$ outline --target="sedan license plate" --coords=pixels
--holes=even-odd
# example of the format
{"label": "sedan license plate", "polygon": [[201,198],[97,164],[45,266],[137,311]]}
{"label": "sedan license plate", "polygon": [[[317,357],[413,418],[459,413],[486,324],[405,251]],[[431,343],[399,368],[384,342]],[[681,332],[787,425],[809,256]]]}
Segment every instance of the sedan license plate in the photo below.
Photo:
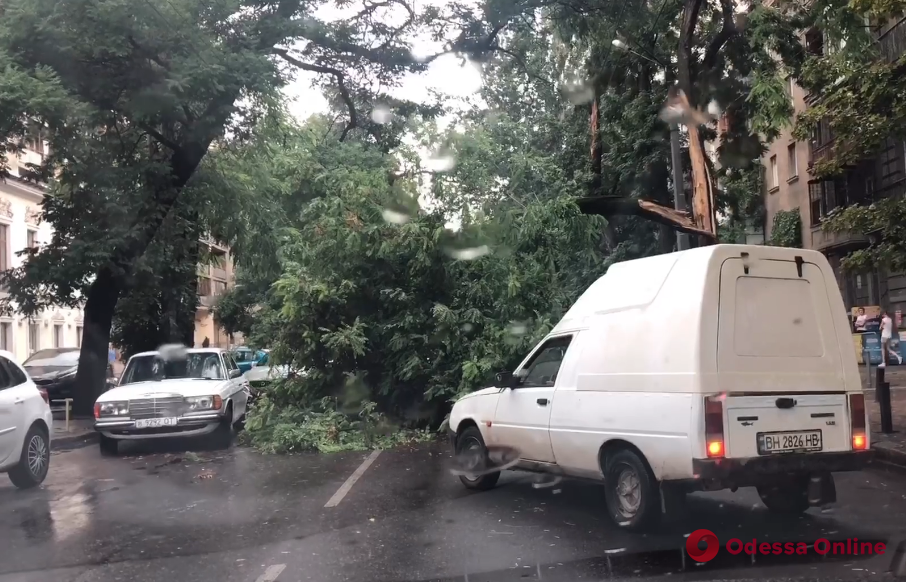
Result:
{"label": "sedan license plate", "polygon": [[144,428],[153,428],[175,426],[177,425],[177,418],[173,417],[166,418],[162,418],[140,419],[135,421],[135,428],[139,429]]}
{"label": "sedan license plate", "polygon": [[822,433],[819,429],[810,431],[757,433],[757,442],[758,454],[763,455],[810,451],[819,451],[823,450]]}

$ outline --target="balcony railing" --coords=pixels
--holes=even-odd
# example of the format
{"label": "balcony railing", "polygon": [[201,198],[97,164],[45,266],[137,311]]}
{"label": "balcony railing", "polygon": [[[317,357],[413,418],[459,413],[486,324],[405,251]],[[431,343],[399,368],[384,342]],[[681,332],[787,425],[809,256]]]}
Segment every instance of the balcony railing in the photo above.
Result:
{"label": "balcony railing", "polygon": [[878,36],[879,50],[883,59],[888,62],[894,62],[900,58],[906,51],[906,16],[895,21],[888,27],[882,27]]}

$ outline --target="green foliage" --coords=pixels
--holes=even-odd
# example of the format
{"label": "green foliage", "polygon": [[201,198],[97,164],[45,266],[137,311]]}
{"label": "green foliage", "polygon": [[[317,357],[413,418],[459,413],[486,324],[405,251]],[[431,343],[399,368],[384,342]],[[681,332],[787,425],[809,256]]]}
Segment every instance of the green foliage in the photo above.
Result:
{"label": "green foliage", "polygon": [[781,210],[776,213],[773,220],[769,245],[794,248],[802,248],[802,226],[799,208],[795,208],[787,211]]}
{"label": "green foliage", "polygon": [[309,451],[328,453],[354,450],[383,449],[403,444],[416,443],[432,439],[433,435],[426,431],[400,429],[389,423],[384,415],[376,411],[376,403],[366,401],[357,412],[348,413],[338,410],[336,401],[326,396],[309,409],[296,406],[276,406],[266,395],[256,403],[254,412],[247,421],[246,430],[242,435],[247,443],[269,453],[287,453]]}
{"label": "green foliage", "polygon": [[906,269],[906,200],[901,197],[893,197],[878,201],[868,206],[852,206],[832,211],[822,224],[823,231],[835,233],[851,233],[876,239],[873,245],[851,252],[840,263],[845,270],[852,272],[863,272],[870,269],[885,269],[891,272],[899,272]]}

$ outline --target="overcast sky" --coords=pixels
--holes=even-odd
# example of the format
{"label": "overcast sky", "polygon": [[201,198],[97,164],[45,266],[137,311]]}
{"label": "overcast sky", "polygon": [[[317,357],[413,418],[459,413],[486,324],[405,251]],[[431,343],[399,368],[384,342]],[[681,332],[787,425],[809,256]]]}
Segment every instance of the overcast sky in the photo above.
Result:
{"label": "overcast sky", "polygon": [[[421,74],[411,74],[406,76],[399,87],[390,92],[395,97],[418,102],[429,100],[429,92],[433,90],[442,92],[454,99],[467,97],[478,91],[481,85],[481,76],[478,68],[469,63],[461,67],[459,58],[453,55],[445,55],[430,63],[428,72]],[[328,108],[327,102],[319,90],[312,88],[312,81],[319,76],[315,73],[299,71],[294,81],[286,87],[285,93],[291,100],[290,110],[300,121],[307,119],[311,114],[326,112]],[[417,57],[439,53],[443,48],[441,44],[425,38],[416,40],[413,44],[413,55]],[[329,21],[344,17],[362,7],[355,4],[348,9],[341,11],[330,5],[324,7],[315,14],[318,19]],[[422,0],[421,4],[444,4],[443,0]],[[388,15],[388,19],[401,14]]]}

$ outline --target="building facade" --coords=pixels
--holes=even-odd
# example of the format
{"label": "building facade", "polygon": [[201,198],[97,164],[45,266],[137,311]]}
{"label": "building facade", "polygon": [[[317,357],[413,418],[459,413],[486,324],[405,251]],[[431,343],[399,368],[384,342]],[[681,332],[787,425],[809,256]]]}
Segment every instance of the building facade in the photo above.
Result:
{"label": "building facade", "polygon": [[[874,271],[862,273],[843,273],[839,263],[849,252],[869,245],[867,237],[852,233],[825,233],[820,226],[828,213],[839,207],[868,203],[881,198],[906,195],[906,141],[889,137],[875,156],[845,169],[841,174],[829,179],[817,179],[810,173],[811,165],[832,154],[837,143],[831,130],[820,123],[808,142],[796,142],[787,130],[773,142],[762,158],[765,176],[766,237],[770,237],[774,218],[779,211],[798,210],[801,221],[803,247],[818,250],[825,254],[834,269],[847,309],[860,306],[880,306],[891,311],[906,310],[906,274]],[[892,62],[906,52],[906,19],[900,18],[872,28],[882,57]],[[790,78],[788,85],[795,112],[800,113],[816,102],[818,96],[808,94]],[[820,31],[813,30],[806,34],[804,40],[806,50],[814,54],[823,54],[828,48]]]}
{"label": "building facade", "polygon": [[[24,259],[19,253],[27,248],[36,248],[50,240],[53,232],[49,224],[41,221],[41,206],[44,192],[33,184],[27,183],[21,178],[26,163],[41,164],[47,145],[39,140],[30,140],[22,155],[9,160],[11,177],[0,181],[0,271],[20,267]],[[83,319],[82,309],[60,308],[48,309],[30,318],[17,313],[7,316],[0,316],[0,349],[11,352],[20,363],[38,350],[53,347],[79,347],[82,335]],[[5,290],[0,289],[0,294],[5,294]]]}
{"label": "building facade", "polygon": [[211,260],[209,264],[202,263],[198,267],[198,287],[199,303],[196,311],[195,336],[195,346],[200,347],[206,338],[210,346],[226,348],[243,343],[243,338],[238,333],[231,338],[214,320],[212,309],[219,297],[234,285],[233,261],[228,248],[215,242],[209,238],[203,238],[201,242],[205,252],[209,253]]}
{"label": "building facade", "polygon": [[[19,253],[28,247],[38,247],[50,240],[53,234],[52,226],[41,220],[41,206],[44,194],[40,187],[23,179],[25,164],[41,165],[48,145],[40,140],[29,140],[20,156],[7,158],[11,177],[0,181],[0,271],[20,267],[24,259]],[[40,349],[56,347],[80,347],[83,328],[83,310],[60,307],[47,310],[30,318],[17,313],[7,316],[0,316],[0,349],[11,352],[20,363]],[[242,336],[231,338],[214,322],[211,309],[217,298],[234,284],[233,263],[228,248],[206,239],[199,242],[213,257],[212,263],[199,265],[199,303],[195,319],[195,343],[199,347],[207,337],[211,346],[225,347],[242,342]],[[0,287],[0,296],[6,292]]]}

